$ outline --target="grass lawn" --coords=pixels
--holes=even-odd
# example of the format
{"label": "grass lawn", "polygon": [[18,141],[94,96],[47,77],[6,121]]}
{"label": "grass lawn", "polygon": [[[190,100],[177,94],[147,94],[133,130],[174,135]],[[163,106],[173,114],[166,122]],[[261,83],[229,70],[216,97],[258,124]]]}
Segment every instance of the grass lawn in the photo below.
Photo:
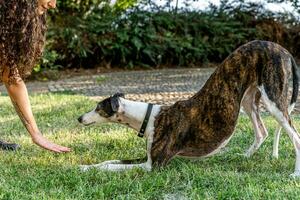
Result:
{"label": "grass lawn", "polygon": [[[31,103],[40,128],[46,137],[57,143],[71,147],[73,151],[67,154],[56,154],[43,150],[32,144],[31,140],[14,111],[8,96],[0,96],[0,107],[1,139],[19,143],[23,148],[17,152],[8,152],[0,151],[0,199],[152,199],[295,199],[300,197],[300,178],[295,180],[288,176],[294,171],[295,155],[290,139],[284,133],[280,142],[279,160],[271,158],[273,134],[276,124],[267,114],[263,117],[270,134],[270,136],[255,155],[248,159],[242,155],[252,142],[254,137],[250,122],[246,116],[240,117],[234,136],[224,151],[212,157],[196,161],[174,158],[166,168],[147,172],[137,169],[121,173],[105,172],[93,170],[83,173],[78,168],[78,164],[91,164],[113,159],[127,159],[143,157],[145,153],[145,141],[137,137],[134,131],[125,127],[113,124],[85,127],[77,124],[77,117],[95,106],[95,102],[85,97],[66,93],[64,94],[47,94],[31,96]],[[300,130],[300,118],[294,114],[294,119],[297,129]]]}

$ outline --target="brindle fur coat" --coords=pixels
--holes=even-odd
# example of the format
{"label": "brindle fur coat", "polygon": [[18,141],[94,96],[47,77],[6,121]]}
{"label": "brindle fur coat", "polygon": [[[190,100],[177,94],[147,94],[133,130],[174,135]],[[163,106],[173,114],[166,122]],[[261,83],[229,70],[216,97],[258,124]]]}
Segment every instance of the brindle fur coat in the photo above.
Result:
{"label": "brindle fur coat", "polygon": [[28,76],[41,56],[45,40],[46,26],[46,18],[45,14],[41,15],[38,15],[37,10],[37,0],[0,0],[0,81],[1,81],[4,68],[9,68],[9,82],[14,82],[20,78],[24,78]]}
{"label": "brindle fur coat", "polygon": [[[217,149],[220,145],[232,135],[237,122],[241,104],[245,91],[253,84],[259,86],[263,85],[271,101],[275,102],[276,106],[287,116],[287,108],[289,103],[287,99],[288,83],[288,79],[280,79],[286,74],[293,74],[293,80],[294,88],[291,103],[295,102],[298,94],[298,76],[295,61],[289,52],[279,45],[271,42],[263,41],[252,41],[240,47],[224,60],[211,76],[201,90],[188,100],[176,102],[174,105],[164,108],[157,117],[155,121],[155,127],[151,152],[151,158],[154,165],[165,165],[173,156],[177,155],[191,157],[200,157],[205,156]],[[260,93],[257,93],[257,101],[260,97]]]}

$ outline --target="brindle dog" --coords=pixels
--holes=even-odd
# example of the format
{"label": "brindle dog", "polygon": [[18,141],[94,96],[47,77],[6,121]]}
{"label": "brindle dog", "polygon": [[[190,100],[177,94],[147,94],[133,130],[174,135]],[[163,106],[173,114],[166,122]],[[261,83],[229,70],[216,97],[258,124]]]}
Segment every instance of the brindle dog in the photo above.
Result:
{"label": "brindle dog", "polygon": [[[150,170],[154,166],[165,166],[174,156],[193,157],[205,157],[213,154],[228,143],[234,131],[241,105],[249,116],[253,125],[255,134],[255,141],[246,154],[248,156],[252,155],[259,147],[268,135],[267,131],[259,115],[259,102],[262,101],[266,108],[277,121],[281,127],[285,129],[292,141],[296,152],[296,164],[293,176],[300,176],[300,137],[291,122],[289,114],[294,107],[298,95],[299,79],[298,69],[292,55],[285,49],[278,44],[266,41],[252,41],[240,47],[224,60],[211,76],[201,90],[187,100],[176,102],[173,106],[165,107],[155,105],[148,124],[146,132],[148,143],[148,157],[147,162],[139,164],[126,164],[121,161],[107,161],[98,165],[82,166],[84,170],[90,167],[95,167],[106,170],[121,170],[139,167]],[[118,94],[99,103],[96,109],[80,117],[79,121],[86,125],[96,122],[114,122],[126,124],[139,131],[147,107],[147,103],[128,101]],[[293,89],[291,100],[288,99],[288,84],[290,77],[292,81]],[[280,129],[278,129],[275,145],[279,138]]]}

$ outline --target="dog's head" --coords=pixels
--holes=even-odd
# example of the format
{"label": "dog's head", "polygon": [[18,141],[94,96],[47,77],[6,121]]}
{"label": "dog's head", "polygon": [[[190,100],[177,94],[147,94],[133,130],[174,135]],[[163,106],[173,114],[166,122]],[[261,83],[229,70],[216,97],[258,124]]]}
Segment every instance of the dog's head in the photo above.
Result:
{"label": "dog's head", "polygon": [[93,110],[89,112],[84,114],[78,118],[78,121],[83,124],[86,125],[90,125],[96,123],[102,123],[111,121],[109,119],[115,115],[118,111],[120,105],[119,104],[119,98],[122,97],[124,98],[124,94],[120,93],[117,93],[112,96],[103,100],[97,104],[96,108]]}

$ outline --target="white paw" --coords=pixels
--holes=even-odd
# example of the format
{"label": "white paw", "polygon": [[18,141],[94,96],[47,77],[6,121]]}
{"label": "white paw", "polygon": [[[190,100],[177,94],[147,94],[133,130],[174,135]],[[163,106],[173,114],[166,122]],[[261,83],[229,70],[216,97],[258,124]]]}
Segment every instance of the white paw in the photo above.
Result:
{"label": "white paw", "polygon": [[296,170],[298,171],[293,172],[295,173],[290,174],[290,177],[293,178],[300,178],[300,171]]}
{"label": "white paw", "polygon": [[272,156],[273,158],[278,159],[279,157],[278,153],[273,153]]}
{"label": "white paw", "polygon": [[248,159],[248,157],[247,153],[236,153],[236,155],[244,157],[247,157]]}
{"label": "white paw", "polygon": [[253,154],[253,152],[249,151],[248,151],[243,154],[246,158],[250,158]]}
{"label": "white paw", "polygon": [[88,171],[90,167],[87,165],[79,165],[80,171],[84,172]]}

